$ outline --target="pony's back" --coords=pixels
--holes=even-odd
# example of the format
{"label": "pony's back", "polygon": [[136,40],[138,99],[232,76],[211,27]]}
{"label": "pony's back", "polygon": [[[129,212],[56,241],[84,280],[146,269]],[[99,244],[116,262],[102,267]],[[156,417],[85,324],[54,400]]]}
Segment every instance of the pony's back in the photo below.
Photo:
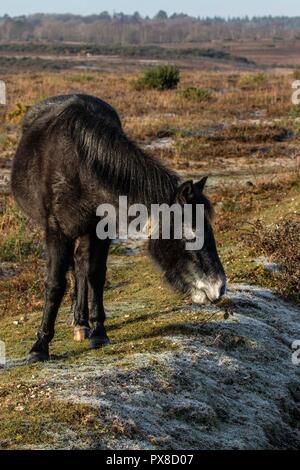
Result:
{"label": "pony's back", "polygon": [[26,114],[23,120],[22,127],[23,132],[27,131],[37,119],[48,118],[57,116],[70,105],[80,102],[85,104],[89,112],[102,118],[108,119],[121,128],[121,122],[117,113],[114,108],[104,101],[93,96],[81,94],[71,94],[67,95],[61,95],[47,98],[47,99],[31,107]]}

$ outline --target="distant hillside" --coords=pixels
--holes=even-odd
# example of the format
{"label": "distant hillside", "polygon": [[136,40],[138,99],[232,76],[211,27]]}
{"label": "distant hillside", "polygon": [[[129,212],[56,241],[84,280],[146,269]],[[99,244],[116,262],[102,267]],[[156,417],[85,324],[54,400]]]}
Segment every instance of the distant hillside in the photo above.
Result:
{"label": "distant hillside", "polygon": [[0,18],[0,41],[4,42],[11,41],[65,41],[95,43],[105,45],[144,45],[151,44],[205,42],[216,40],[233,41],[247,40],[259,41],[267,39],[275,41],[300,39],[300,17],[274,17],[234,18],[226,20],[222,18],[196,18],[183,14],[175,14],[169,17],[164,11],[160,11],[154,18],[142,18],[137,12],[133,15],[126,15],[122,13],[116,13],[111,17],[106,11],[96,15],[82,16],[67,14],[62,15],[46,14],[37,14],[28,16],[12,17],[6,15]]}

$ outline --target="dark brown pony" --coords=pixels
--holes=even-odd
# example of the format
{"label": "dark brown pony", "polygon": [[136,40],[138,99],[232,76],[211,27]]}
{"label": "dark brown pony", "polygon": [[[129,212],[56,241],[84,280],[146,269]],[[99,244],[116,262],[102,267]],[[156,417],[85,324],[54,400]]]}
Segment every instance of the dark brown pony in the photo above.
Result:
{"label": "dark brown pony", "polygon": [[[96,235],[96,226],[99,220],[96,215],[96,208],[103,203],[109,203],[117,208],[120,195],[128,196],[128,204],[141,203],[150,209],[151,204],[174,203],[205,204],[205,236],[203,249],[196,251],[186,251],[184,240],[173,239],[169,240],[149,240],[149,252],[161,268],[166,278],[174,288],[190,296],[197,303],[214,302],[224,294],[226,287],[226,279],[223,267],[218,256],[210,220],[211,208],[209,201],[203,194],[206,177],[194,184],[190,181],[181,184],[178,176],[139,148],[124,134],[119,117],[112,107],[97,98],[78,94],[51,98],[30,109],[23,122],[23,134],[14,159],[12,174],[12,191],[18,203],[24,212],[44,229],[48,258],[48,271],[45,286],[45,302],[42,323],[28,358],[29,363],[49,359],[49,344],[54,335],[54,326],[58,310],[66,288],[66,272],[73,267],[76,281],[74,311],[75,325],[86,332],[90,327],[89,342],[91,348],[97,348],[109,342],[105,328],[105,313],[103,305],[103,293],[110,240],[99,240]],[[88,308],[88,296],[91,302]]]}

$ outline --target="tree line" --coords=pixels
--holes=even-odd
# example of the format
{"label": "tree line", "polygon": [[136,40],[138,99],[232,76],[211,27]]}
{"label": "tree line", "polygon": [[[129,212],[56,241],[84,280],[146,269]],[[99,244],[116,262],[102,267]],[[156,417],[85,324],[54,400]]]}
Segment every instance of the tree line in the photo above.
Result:
{"label": "tree line", "polygon": [[0,17],[0,41],[68,41],[114,45],[135,45],[177,43],[198,43],[219,40],[225,41],[256,40],[269,39],[275,41],[300,39],[300,17],[260,17],[226,18],[216,17],[212,18],[192,17],[183,13],[175,13],[169,16],[162,9],[153,17],[142,17],[137,11],[132,15],[121,13],[111,14],[105,11],[98,14],[84,16],[69,14],[36,14],[27,16],[11,17],[7,15]]}

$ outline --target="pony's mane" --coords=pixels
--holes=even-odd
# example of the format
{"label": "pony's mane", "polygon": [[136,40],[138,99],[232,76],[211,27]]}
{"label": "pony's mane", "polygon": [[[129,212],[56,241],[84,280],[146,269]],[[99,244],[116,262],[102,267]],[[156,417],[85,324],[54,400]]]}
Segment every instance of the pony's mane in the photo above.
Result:
{"label": "pony's mane", "polygon": [[67,133],[75,144],[79,155],[98,177],[103,185],[118,195],[127,195],[131,203],[142,203],[148,206],[154,203],[170,203],[180,180],[179,176],[166,167],[155,158],[146,153],[127,137],[119,126],[111,120],[93,113],[86,104],[77,97],[70,103],[53,119],[48,131],[54,128]]}

